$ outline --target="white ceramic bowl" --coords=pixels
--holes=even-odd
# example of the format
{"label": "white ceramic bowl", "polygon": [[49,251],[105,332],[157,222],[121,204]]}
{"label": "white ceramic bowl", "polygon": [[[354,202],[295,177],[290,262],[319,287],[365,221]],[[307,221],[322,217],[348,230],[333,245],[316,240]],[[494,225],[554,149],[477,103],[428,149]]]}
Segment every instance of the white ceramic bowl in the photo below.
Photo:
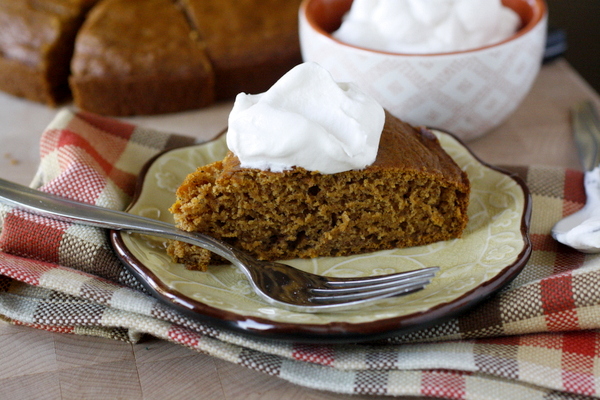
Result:
{"label": "white ceramic bowl", "polygon": [[391,53],[366,49],[347,44],[333,38],[330,34],[340,26],[342,17],[350,8],[352,0],[304,0],[300,9],[300,40],[303,59],[318,63],[329,70],[337,81],[353,81],[379,101],[382,106],[398,117],[414,125],[425,125],[450,131],[462,139],[467,140],[480,136],[502,123],[519,105],[530,89],[540,69],[545,43],[547,19],[547,8],[544,0],[502,0],[505,5],[515,10],[521,16],[522,26],[517,33],[506,40],[497,44],[467,51],[422,55]]}

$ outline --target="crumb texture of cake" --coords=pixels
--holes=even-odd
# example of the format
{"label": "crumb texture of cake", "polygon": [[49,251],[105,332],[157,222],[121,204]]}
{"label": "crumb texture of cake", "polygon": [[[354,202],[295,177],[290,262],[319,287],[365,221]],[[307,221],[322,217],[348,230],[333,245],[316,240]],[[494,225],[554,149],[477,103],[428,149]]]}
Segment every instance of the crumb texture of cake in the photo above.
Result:
{"label": "crumb texture of cake", "polygon": [[[237,157],[231,152],[222,160],[200,168],[188,176],[177,192],[177,200],[171,209],[178,227],[187,231],[198,231],[225,241],[263,260],[353,255],[387,249],[417,246],[460,237],[468,221],[467,211],[470,191],[469,178],[442,148],[434,134],[423,128],[414,128],[387,113],[376,162],[364,169],[330,174],[322,174],[295,167],[279,173],[240,167]],[[192,269],[205,270],[207,265],[222,262],[206,250],[173,240],[167,251],[177,261]]]}

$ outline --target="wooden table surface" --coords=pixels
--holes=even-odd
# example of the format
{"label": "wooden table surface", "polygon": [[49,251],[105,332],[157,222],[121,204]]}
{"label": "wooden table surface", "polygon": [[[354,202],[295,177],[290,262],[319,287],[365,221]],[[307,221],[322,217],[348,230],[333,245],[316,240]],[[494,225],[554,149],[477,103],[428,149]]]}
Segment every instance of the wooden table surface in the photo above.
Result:
{"label": "wooden table surface", "polygon": [[[134,345],[102,339],[50,333],[0,322],[0,399],[173,399],[342,399],[348,396],[307,389],[221,360],[197,353],[178,345],[152,339]],[[570,134],[569,107],[579,101],[590,98],[600,107],[600,96],[562,59],[544,66],[531,92],[515,113],[503,125],[468,144],[480,158],[492,164],[515,165],[538,164],[580,168]],[[39,134],[55,114],[55,110],[0,94],[0,117],[3,127],[0,131],[0,177],[26,184],[30,181],[37,167]],[[134,118],[128,120],[157,128],[210,138],[225,126],[231,103],[222,103],[208,109],[170,116]],[[356,396],[352,399],[377,399],[372,396]]]}

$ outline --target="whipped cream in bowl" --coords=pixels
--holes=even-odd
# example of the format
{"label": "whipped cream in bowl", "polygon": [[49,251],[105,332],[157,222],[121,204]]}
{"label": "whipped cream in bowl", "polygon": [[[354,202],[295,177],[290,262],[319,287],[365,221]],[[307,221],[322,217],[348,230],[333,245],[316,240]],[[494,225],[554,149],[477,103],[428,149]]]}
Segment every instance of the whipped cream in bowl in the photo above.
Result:
{"label": "whipped cream in bowl", "polygon": [[[302,0],[299,16],[299,34],[303,60],[315,62],[330,71],[336,81],[353,82],[374,98],[391,114],[413,125],[424,125],[449,131],[465,141],[481,136],[502,123],[519,105],[529,91],[540,69],[545,45],[547,10],[545,0],[468,0]],[[351,44],[354,39],[369,41]]]}
{"label": "whipped cream in bowl", "polygon": [[364,168],[375,161],[385,120],[385,112],[379,103],[352,83],[336,82],[327,70],[315,63],[308,62],[298,65],[288,72],[266,92],[254,95],[241,93],[237,96],[228,120],[227,145],[240,161],[241,167],[279,172],[296,167],[328,174]]}
{"label": "whipped cream in bowl", "polygon": [[354,0],[350,9],[345,15],[341,27],[332,34],[336,39],[349,44],[370,49],[396,53],[419,54],[446,53],[473,49],[501,42],[516,33],[521,24],[520,17],[516,12],[502,4],[501,0]]}

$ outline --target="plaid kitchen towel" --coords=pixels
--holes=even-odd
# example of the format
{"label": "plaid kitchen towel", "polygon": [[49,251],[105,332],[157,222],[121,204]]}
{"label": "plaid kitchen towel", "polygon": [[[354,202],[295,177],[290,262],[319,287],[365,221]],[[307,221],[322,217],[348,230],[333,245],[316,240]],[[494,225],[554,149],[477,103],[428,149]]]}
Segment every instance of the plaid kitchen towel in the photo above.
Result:
{"label": "plaid kitchen towel", "polygon": [[[405,395],[459,399],[504,399],[508,398],[551,399],[600,397],[600,256],[579,253],[557,243],[549,235],[551,227],[558,219],[582,207],[585,200],[582,172],[546,167],[519,168],[529,186],[533,199],[531,234],[533,253],[523,272],[504,290],[468,313],[433,327],[384,341],[349,345],[292,343],[253,339],[213,327],[188,318],[150,297],[134,277],[129,274],[112,251],[105,230],[36,217],[5,206],[0,207],[0,318],[8,322],[58,332],[106,337],[119,340],[138,341],[146,333],[307,387],[350,394]],[[114,209],[123,209],[130,201],[138,174],[145,162],[166,148],[194,143],[192,139],[142,128],[108,118],[62,110],[41,137],[41,165],[32,185],[41,190]]]}

